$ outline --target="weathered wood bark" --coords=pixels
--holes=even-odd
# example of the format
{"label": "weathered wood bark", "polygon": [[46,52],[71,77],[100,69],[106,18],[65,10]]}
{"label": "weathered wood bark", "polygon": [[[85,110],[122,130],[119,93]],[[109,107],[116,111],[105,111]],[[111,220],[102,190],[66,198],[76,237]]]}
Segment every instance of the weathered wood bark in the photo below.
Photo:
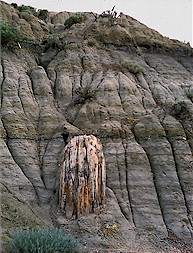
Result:
{"label": "weathered wood bark", "polygon": [[67,218],[77,218],[83,215],[91,213],[97,213],[100,209],[104,207],[105,203],[105,192],[106,176],[105,161],[104,156],[102,150],[102,145],[96,137],[92,135],[86,136],[85,134],[80,136],[75,136],[68,144],[65,148],[64,155],[64,160],[60,178],[60,184],[59,203],[61,208],[64,212]]}

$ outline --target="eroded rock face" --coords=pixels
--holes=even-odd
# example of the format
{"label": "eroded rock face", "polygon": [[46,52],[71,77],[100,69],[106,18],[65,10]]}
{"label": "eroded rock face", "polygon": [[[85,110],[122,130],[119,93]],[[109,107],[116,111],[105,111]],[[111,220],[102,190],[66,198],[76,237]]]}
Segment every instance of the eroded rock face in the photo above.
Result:
{"label": "eroded rock face", "polygon": [[[102,144],[106,163],[107,185],[107,197],[106,214],[100,218],[98,228],[98,246],[102,237],[107,235],[102,224],[110,224],[106,227],[117,228],[117,240],[126,244],[127,238],[134,238],[137,231],[143,231],[166,237],[170,234],[174,234],[181,238],[191,238],[193,231],[193,159],[192,155],[193,145],[193,107],[192,103],[193,89],[193,62],[192,55],[185,49],[187,45],[166,39],[156,32],[147,28],[131,18],[124,15],[118,20],[117,29],[122,25],[118,34],[124,38],[111,36],[112,29],[108,30],[106,36],[102,41],[98,38],[103,34],[100,30],[101,22],[108,29],[108,19],[99,16],[97,21],[92,14],[88,14],[88,19],[82,24],[73,25],[69,30],[64,29],[60,34],[69,41],[68,49],[60,51],[49,49],[40,55],[29,48],[23,48],[12,51],[2,48],[1,79],[1,122],[0,120],[2,182],[9,192],[36,210],[41,207],[54,222],[56,212],[60,172],[65,146],[74,135],[91,134],[99,138]],[[148,30],[148,36],[144,38],[140,31]],[[160,47],[153,47],[157,41],[161,41]],[[145,46],[149,40],[150,50]],[[54,19],[52,13],[52,19],[56,22],[62,18]],[[109,238],[109,246],[113,242]],[[155,41],[150,40],[151,34]],[[116,41],[109,42],[113,37]]]}

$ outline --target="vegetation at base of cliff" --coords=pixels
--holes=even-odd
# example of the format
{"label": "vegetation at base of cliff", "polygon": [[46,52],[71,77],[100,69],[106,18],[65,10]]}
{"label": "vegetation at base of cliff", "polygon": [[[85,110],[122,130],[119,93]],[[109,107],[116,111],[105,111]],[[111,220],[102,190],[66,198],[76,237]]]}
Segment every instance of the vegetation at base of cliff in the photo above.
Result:
{"label": "vegetation at base of cliff", "polygon": [[12,232],[11,236],[12,238],[10,242],[9,247],[10,252],[19,253],[57,253],[79,253],[81,252],[80,245],[77,239],[66,233],[63,229],[59,228],[40,228],[42,229],[34,228],[29,228],[25,229],[19,229]]}
{"label": "vegetation at base of cliff", "polygon": [[43,20],[45,20],[48,16],[48,10],[44,9],[40,9],[36,10],[37,9],[31,6],[29,6],[23,5],[19,6],[15,3],[10,4],[21,13],[26,13],[31,14]]}
{"label": "vegetation at base of cliff", "polygon": [[85,14],[83,13],[79,13],[74,15],[73,15],[68,18],[65,22],[64,25],[67,27],[65,28],[70,28],[73,24],[80,23],[84,22],[86,19],[87,18]]}
{"label": "vegetation at base of cliff", "polygon": [[17,27],[10,24],[6,22],[0,22],[1,38],[1,44],[4,46],[8,46],[10,48],[15,48],[20,47],[20,43],[27,43],[28,41],[27,37],[24,35],[23,34]]}
{"label": "vegetation at base of cliff", "polygon": [[51,35],[46,39],[48,40],[44,41],[45,47],[45,49],[53,48],[61,50],[66,50],[68,45],[66,41],[62,41],[64,40],[60,39],[59,34],[56,33]]}

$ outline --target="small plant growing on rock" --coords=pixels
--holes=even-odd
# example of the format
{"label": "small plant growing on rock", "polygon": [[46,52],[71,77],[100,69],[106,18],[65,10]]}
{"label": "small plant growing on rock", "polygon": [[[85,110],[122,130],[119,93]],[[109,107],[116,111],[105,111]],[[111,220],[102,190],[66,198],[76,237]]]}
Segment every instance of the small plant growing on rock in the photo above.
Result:
{"label": "small plant growing on rock", "polygon": [[102,229],[104,234],[107,235],[111,235],[112,236],[118,234],[119,230],[119,228],[118,224],[114,223],[116,224],[108,225],[107,225]]}
{"label": "small plant growing on rock", "polygon": [[108,17],[110,24],[112,27],[115,23],[115,21],[117,17],[117,12],[115,10],[115,5],[111,10],[103,11],[103,13],[99,16],[104,17]]}
{"label": "small plant growing on rock", "polygon": [[94,38],[89,38],[87,44],[88,42],[88,46],[92,47],[96,46],[97,42],[96,41]]}
{"label": "small plant growing on rock", "polygon": [[179,101],[178,103],[174,104],[173,109],[172,107],[171,115],[177,117],[179,117],[183,112],[184,114],[187,110],[187,107],[185,102],[183,101]]}
{"label": "small plant growing on rock", "polygon": [[193,92],[189,91],[186,93],[186,94],[189,99],[193,102]]}
{"label": "small plant growing on rock", "polygon": [[69,235],[62,229],[54,228],[50,228],[46,229],[46,228],[41,229],[33,228],[29,228],[27,229],[19,229],[12,233],[12,238],[9,246],[10,252],[19,253],[74,253],[79,253],[80,251],[80,247],[77,240],[73,237]]}
{"label": "small plant growing on rock", "polygon": [[67,49],[67,42],[62,40],[61,38],[60,40],[59,34],[55,34],[57,33],[50,35],[44,43],[45,43],[45,49],[51,48],[60,49],[58,50],[63,50]]}
{"label": "small plant growing on rock", "polygon": [[83,104],[87,101],[90,101],[95,99],[96,97],[96,90],[91,90],[90,87],[79,87],[78,90],[77,88],[75,92],[78,96],[75,98],[74,103],[75,104]]}
{"label": "small plant growing on rock", "polygon": [[83,13],[80,13],[73,15],[68,18],[65,22],[64,25],[67,27],[65,28],[70,28],[73,24],[80,23],[84,22],[86,19],[86,15]]}
{"label": "small plant growing on rock", "polygon": [[155,231],[156,229],[156,227],[145,227],[145,230],[149,232]]}
{"label": "small plant growing on rock", "polygon": [[143,69],[137,62],[133,61],[130,61],[123,63],[123,65],[130,73],[137,74],[144,71],[143,70]]}

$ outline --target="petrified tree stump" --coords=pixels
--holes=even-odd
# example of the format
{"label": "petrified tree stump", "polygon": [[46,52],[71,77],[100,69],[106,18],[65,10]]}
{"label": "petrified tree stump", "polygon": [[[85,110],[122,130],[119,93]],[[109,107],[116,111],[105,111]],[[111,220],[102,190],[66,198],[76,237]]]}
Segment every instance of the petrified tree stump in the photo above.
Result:
{"label": "petrified tree stump", "polygon": [[105,196],[106,174],[105,161],[104,156],[102,150],[102,145],[96,137],[92,135],[86,136],[85,134],[80,136],[76,136],[69,142],[65,148],[64,155],[64,160],[60,178],[60,184],[59,203],[61,208],[64,212],[67,218],[77,218],[83,215],[91,213],[97,213],[100,209],[104,207],[105,203]]}

